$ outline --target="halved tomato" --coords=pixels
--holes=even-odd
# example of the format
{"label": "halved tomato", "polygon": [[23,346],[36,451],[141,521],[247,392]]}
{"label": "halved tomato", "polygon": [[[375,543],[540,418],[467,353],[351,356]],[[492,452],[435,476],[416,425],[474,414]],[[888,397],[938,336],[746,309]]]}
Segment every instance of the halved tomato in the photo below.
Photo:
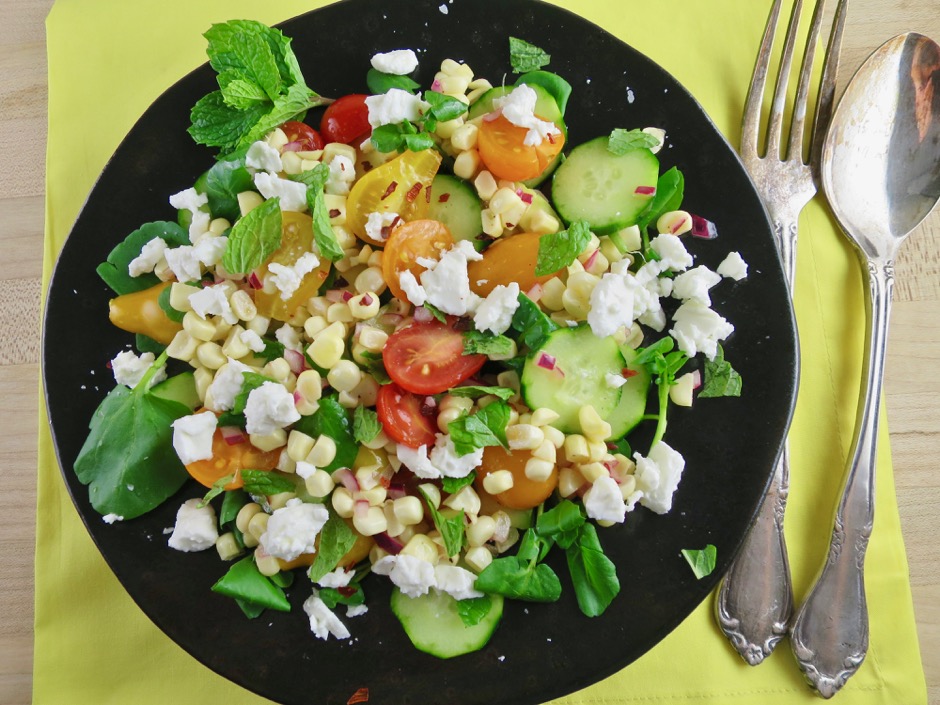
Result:
{"label": "halved tomato", "polygon": [[478,148],[481,159],[491,173],[498,178],[516,181],[523,181],[536,178],[547,168],[561,151],[565,142],[565,137],[563,132],[549,136],[536,146],[530,146],[523,143],[528,129],[514,124],[500,114],[497,118],[490,120],[484,119],[480,124],[478,136]]}
{"label": "halved tomato", "polygon": [[324,149],[324,141],[320,134],[313,128],[303,122],[297,121],[289,121],[281,125],[281,129],[287,137],[288,143],[282,148],[286,151],[312,151]]}
{"label": "halved tomato", "polygon": [[407,391],[428,395],[444,392],[475,374],[483,365],[487,358],[481,354],[464,355],[464,336],[451,325],[434,320],[426,323],[414,323],[392,334],[386,342],[382,354],[387,373],[395,382]]}
{"label": "halved tomato", "polygon": [[539,243],[542,235],[528,232],[503,237],[492,243],[483,253],[483,259],[468,263],[468,272],[472,291],[480,296],[485,297],[498,285],[508,285],[512,282],[517,282],[522,292],[528,292],[536,283],[544,283],[564,270],[536,277],[535,270],[538,259]]}
{"label": "halved tomato", "polygon": [[321,120],[320,131],[327,142],[337,142],[357,145],[365,139],[371,132],[371,126],[368,120],[368,107],[365,102],[367,96],[363,94],[351,94],[338,98],[327,107]]}
{"label": "halved tomato", "polygon": [[533,481],[525,475],[525,465],[532,456],[530,451],[521,450],[509,451],[499,446],[492,446],[484,449],[482,464],[476,478],[477,490],[484,495],[483,479],[489,474],[501,470],[511,471],[513,478],[513,487],[494,496],[497,501],[504,506],[515,509],[528,509],[538,506],[550,496],[559,483],[557,465],[549,477],[543,481]]}
{"label": "halved tomato", "polygon": [[226,491],[243,487],[241,470],[271,470],[276,467],[281,453],[281,448],[270,451],[262,451],[251,444],[246,437],[243,441],[230,444],[223,436],[220,429],[216,429],[212,443],[212,458],[191,463],[185,466],[189,474],[202,485],[209,488],[217,481],[229,475],[234,475],[234,480],[225,486]]}
{"label": "halved tomato", "polygon": [[412,448],[417,448],[423,445],[430,446],[435,443],[437,427],[435,417],[423,413],[424,399],[403,389],[393,382],[379,388],[376,409],[379,419],[387,436],[399,443]]}
{"label": "halved tomato", "polygon": [[400,286],[399,275],[408,269],[418,280],[425,267],[417,263],[417,258],[439,259],[442,253],[453,246],[454,240],[450,232],[444,224],[435,220],[421,219],[399,224],[393,229],[386,242],[382,262],[383,276],[392,294],[403,301],[408,300]]}

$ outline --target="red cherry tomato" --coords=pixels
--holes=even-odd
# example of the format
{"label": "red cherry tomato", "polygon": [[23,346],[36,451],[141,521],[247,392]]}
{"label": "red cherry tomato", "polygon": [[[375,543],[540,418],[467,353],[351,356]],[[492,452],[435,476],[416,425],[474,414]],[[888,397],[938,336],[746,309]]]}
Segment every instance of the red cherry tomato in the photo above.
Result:
{"label": "red cherry tomato", "polygon": [[464,340],[462,334],[451,326],[435,320],[425,323],[415,323],[392,334],[387,340],[382,354],[386,370],[393,381],[408,391],[426,395],[444,392],[475,374],[483,365],[486,360],[486,355],[464,355]]}
{"label": "red cherry tomato", "polygon": [[368,121],[368,109],[365,103],[366,95],[360,94],[351,94],[339,98],[327,107],[321,122],[320,131],[327,142],[339,142],[347,144],[357,144],[366,138],[371,132],[371,127]]}
{"label": "red cherry tomato", "polygon": [[284,147],[284,151],[311,151],[323,149],[324,145],[323,137],[313,128],[303,122],[295,121],[290,121],[281,125],[281,129],[286,135],[288,139],[288,143]]}
{"label": "red cherry tomato", "polygon": [[415,449],[423,445],[430,446],[434,444],[436,439],[436,419],[422,412],[423,398],[402,389],[396,384],[390,383],[379,388],[376,406],[377,415],[387,436],[399,443]]}

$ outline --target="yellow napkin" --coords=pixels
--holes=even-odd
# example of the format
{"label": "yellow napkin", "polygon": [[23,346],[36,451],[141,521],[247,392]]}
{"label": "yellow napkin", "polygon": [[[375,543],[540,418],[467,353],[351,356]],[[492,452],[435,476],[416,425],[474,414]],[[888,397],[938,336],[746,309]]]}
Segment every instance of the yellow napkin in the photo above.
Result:
{"label": "yellow napkin", "polygon": [[[205,60],[202,32],[213,22],[245,17],[273,23],[324,4],[317,0],[211,0],[58,0],[48,18],[49,102],[45,260],[45,279],[95,178],[135,120],[164,89]],[[34,704],[154,705],[223,702],[234,705],[268,702],[213,674],[170,641],[136,607],[99,556],[71,504],[60,476],[43,413],[41,420],[37,546]],[[830,518],[851,437],[859,379],[864,325],[860,271],[855,257],[818,200],[803,213],[796,304],[803,354],[802,387],[792,433],[793,473],[787,528],[797,599],[804,595],[825,553]],[[712,0],[694,3],[684,0],[558,0],[652,57],[683,82],[734,144],[750,74],[770,0]],[[819,703],[804,684],[785,643],[759,668],[747,667],[716,629],[709,599],[670,636],[629,668],[594,686],[556,702],[572,704],[702,702],[737,705]],[[871,624],[871,646],[866,662],[837,698],[844,705],[926,704],[926,688],[917,643],[906,562],[892,478],[887,431],[883,422],[879,456],[878,511],[866,569]]]}

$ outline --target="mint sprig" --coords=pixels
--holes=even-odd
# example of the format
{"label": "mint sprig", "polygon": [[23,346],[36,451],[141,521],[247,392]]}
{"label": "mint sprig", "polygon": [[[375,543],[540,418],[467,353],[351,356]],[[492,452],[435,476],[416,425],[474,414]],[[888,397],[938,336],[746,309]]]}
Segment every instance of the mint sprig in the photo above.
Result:
{"label": "mint sprig", "polygon": [[510,64],[514,73],[523,73],[540,69],[550,63],[550,55],[540,48],[516,37],[509,37]]}

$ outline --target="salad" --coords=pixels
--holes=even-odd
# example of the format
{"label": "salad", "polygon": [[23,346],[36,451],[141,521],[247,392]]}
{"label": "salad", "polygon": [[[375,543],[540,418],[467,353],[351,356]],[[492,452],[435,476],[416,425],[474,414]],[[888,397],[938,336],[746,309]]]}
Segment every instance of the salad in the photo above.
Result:
{"label": "salad", "polygon": [[[219,158],[195,183],[168,198],[177,219],[145,223],[118,245],[96,271],[114,292],[109,319],[135,336],[136,350],[121,350],[110,362],[117,384],[97,409],[74,469],[106,523],[134,519],[173,498],[192,478],[205,488],[182,502],[167,542],[176,551],[216,550],[222,562],[214,592],[232,599],[249,619],[269,610],[290,611],[286,589],[308,591],[303,608],[317,638],[348,639],[353,618],[369,610],[367,574],[374,573],[393,582],[391,608],[417,648],[445,659],[482,648],[499,623],[505,598],[548,603],[560,598],[562,581],[544,559],[554,549],[565,553],[579,607],[587,617],[601,615],[620,590],[617,568],[604,553],[599,528],[625,523],[633,511],[669,512],[686,462],[665,440],[668,407],[711,396],[740,395],[741,381],[720,348],[734,326],[711,308],[709,289],[748,275],[741,255],[731,252],[716,270],[694,265],[688,239],[715,240],[715,225],[681,209],[684,181],[677,168],[659,172],[665,132],[654,126],[618,129],[577,146],[568,145],[565,113],[572,86],[548,69],[548,53],[510,37],[508,64],[514,75],[494,84],[457,60],[445,59],[427,90],[411,78],[419,59],[410,48],[378,53],[364,70],[369,92],[326,99],[307,87],[287,37],[257,22],[232,20],[205,33],[220,87],[193,106],[190,134]],[[714,547],[684,552],[699,578],[714,567]],[[656,425],[649,447],[632,448],[627,435],[642,422]]]}

